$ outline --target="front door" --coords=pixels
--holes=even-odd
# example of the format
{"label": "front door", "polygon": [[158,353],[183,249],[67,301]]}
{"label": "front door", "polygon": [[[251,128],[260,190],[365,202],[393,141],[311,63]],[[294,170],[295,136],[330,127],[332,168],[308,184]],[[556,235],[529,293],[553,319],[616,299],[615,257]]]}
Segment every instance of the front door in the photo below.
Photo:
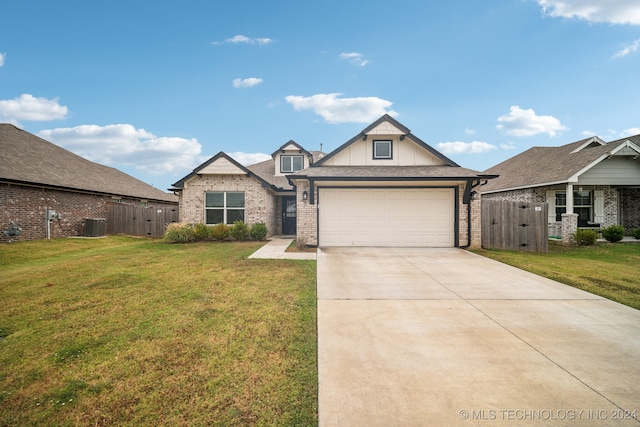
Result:
{"label": "front door", "polygon": [[282,210],[283,214],[282,229],[282,235],[295,235],[296,233],[297,209],[296,204],[296,200],[295,196],[288,196],[282,198]]}

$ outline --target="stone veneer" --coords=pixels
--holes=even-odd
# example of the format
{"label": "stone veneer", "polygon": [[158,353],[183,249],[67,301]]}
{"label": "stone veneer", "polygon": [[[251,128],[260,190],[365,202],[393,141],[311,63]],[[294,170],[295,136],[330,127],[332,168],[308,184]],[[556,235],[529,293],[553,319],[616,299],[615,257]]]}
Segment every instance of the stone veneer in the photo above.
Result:
{"label": "stone veneer", "polygon": [[279,234],[277,218],[277,201],[282,200],[265,188],[257,179],[244,175],[208,175],[196,176],[185,182],[184,187],[180,194],[180,222],[191,223],[204,223],[205,219],[204,207],[205,193],[211,191],[245,192],[245,222],[250,226],[256,223],[265,222],[269,235]]}

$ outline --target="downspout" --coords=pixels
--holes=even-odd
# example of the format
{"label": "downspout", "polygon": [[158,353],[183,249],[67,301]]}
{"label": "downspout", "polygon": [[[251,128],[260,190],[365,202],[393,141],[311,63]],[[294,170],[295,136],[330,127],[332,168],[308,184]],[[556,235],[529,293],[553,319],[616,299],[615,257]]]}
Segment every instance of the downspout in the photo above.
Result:
{"label": "downspout", "polygon": [[459,247],[462,249],[467,249],[471,244],[471,233],[472,229],[471,224],[471,203],[474,197],[477,192],[471,189],[487,184],[489,179],[497,177],[499,175],[486,175],[479,178],[473,180],[469,180],[467,185],[471,184],[467,206],[467,245]]}
{"label": "downspout", "polygon": [[468,249],[471,245],[471,240],[472,228],[471,221],[472,217],[471,212],[471,203],[474,197],[475,191],[471,190],[476,187],[480,184],[480,179],[467,180],[467,187],[465,190],[465,194],[463,198],[463,204],[466,200],[467,210],[467,244],[463,246],[460,246],[460,249]]}

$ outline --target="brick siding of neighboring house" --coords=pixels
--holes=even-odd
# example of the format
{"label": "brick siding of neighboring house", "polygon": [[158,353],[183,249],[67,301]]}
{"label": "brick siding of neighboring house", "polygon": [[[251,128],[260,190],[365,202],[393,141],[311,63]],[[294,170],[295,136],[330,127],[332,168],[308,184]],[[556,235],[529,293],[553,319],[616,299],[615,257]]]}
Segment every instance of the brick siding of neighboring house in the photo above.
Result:
{"label": "brick siding of neighboring house", "polygon": [[184,187],[180,194],[180,222],[189,223],[205,223],[205,193],[211,191],[245,192],[245,221],[249,226],[263,221],[267,227],[269,236],[278,233],[278,223],[276,216],[278,211],[276,204],[280,199],[270,192],[256,179],[245,175],[202,175],[196,176],[185,182]]}
{"label": "brick siding of neighboring house", "polygon": [[640,188],[624,188],[620,190],[620,196],[621,224],[625,229],[626,233],[630,234],[633,229],[640,227]]}
{"label": "brick siding of neighboring house", "polygon": [[[46,238],[47,223],[45,217],[47,210],[54,210],[63,217],[59,220],[55,220],[50,223],[50,238],[59,238],[84,235],[84,220],[90,218],[107,218],[107,206],[112,200],[112,196],[85,193],[38,187],[4,183],[0,183],[0,242],[33,240]],[[21,236],[7,237],[1,231],[8,228],[10,221],[21,225],[22,232]],[[122,197],[120,202],[140,205],[140,199],[130,199]],[[154,203],[150,201],[148,206],[175,206],[175,204]],[[107,222],[105,226],[108,234],[109,225]]]}

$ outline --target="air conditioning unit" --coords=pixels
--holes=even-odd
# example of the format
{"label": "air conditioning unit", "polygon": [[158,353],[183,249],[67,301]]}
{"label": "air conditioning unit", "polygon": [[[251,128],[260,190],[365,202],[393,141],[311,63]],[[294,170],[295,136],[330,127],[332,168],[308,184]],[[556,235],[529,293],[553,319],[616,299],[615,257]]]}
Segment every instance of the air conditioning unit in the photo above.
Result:
{"label": "air conditioning unit", "polygon": [[105,235],[106,219],[102,218],[96,218],[92,219],[84,219],[84,237],[101,237]]}

